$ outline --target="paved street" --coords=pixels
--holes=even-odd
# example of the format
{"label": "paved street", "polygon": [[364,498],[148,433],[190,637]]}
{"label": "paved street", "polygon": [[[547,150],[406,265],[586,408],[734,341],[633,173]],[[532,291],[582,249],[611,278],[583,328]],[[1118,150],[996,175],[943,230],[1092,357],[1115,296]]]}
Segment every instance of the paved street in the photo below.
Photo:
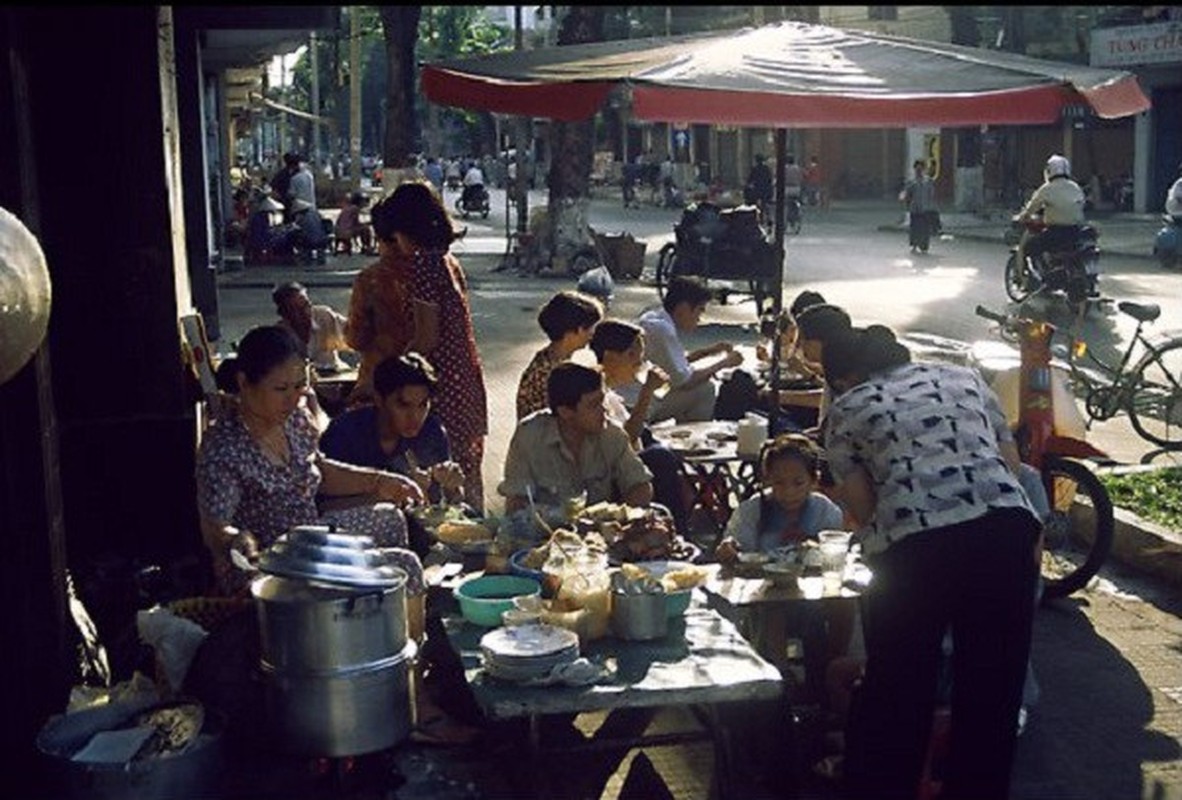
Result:
{"label": "paved street", "polygon": [[[1013,796],[1017,800],[1057,798],[1182,799],[1182,605],[1177,592],[1109,564],[1098,586],[1037,614],[1033,661],[1044,694],[1020,743]],[[824,212],[807,209],[802,233],[788,240],[785,299],[808,287],[848,309],[858,325],[881,321],[901,332],[923,332],[965,340],[992,335],[988,323],[972,314],[978,302],[999,310],[1008,307],[1001,280],[1007,250],[1000,240],[1006,216],[991,221],[945,213],[945,235],[926,257],[909,255],[897,207],[889,203],[848,203]],[[534,320],[538,309],[555,290],[574,286],[573,277],[522,277],[494,270],[504,250],[504,194],[493,191],[493,214],[488,221],[470,221],[468,237],[456,249],[471,281],[473,313],[485,368],[493,427],[486,450],[485,483],[492,500],[509,437],[518,375],[545,338]],[[1182,273],[1165,273],[1148,258],[1157,217],[1097,220],[1104,252],[1101,291],[1116,298],[1161,303],[1164,313],[1156,329],[1182,327]],[[219,275],[223,350],[252,325],[274,321],[269,288],[281,280],[300,279],[310,286],[313,300],[346,310],[352,278],[367,259],[349,256],[314,269],[253,268]],[[660,246],[670,240],[679,212],[651,207],[625,211],[614,197],[593,202],[591,222],[600,231],[629,231],[648,245],[647,279]],[[710,759],[683,748],[648,753],[678,798],[701,797],[708,782]],[[755,311],[751,301],[735,296],[725,305],[711,306],[696,337],[701,344],[722,338],[754,344]],[[1092,438],[1123,462],[1137,463],[1151,450],[1120,417],[1093,429]],[[1130,320],[1111,309],[1093,314],[1085,334],[1094,347],[1121,348],[1131,332]],[[645,279],[618,284],[612,315],[630,319],[658,297]],[[621,778],[617,774],[604,797],[615,797]],[[827,796],[819,785],[811,796]]]}

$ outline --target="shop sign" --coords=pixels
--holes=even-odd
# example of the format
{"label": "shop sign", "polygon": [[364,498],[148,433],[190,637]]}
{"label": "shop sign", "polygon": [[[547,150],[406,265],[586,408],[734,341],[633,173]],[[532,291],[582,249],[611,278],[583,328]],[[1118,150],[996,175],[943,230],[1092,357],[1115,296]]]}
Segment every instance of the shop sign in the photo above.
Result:
{"label": "shop sign", "polygon": [[1166,22],[1155,24],[1093,30],[1091,35],[1090,62],[1092,66],[1107,67],[1171,63],[1182,63],[1182,22]]}

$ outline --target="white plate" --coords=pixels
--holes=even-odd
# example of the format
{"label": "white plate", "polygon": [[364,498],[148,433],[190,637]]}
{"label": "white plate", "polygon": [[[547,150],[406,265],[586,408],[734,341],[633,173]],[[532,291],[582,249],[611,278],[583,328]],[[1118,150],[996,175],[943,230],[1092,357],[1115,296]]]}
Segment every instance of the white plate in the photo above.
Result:
{"label": "white plate", "polygon": [[578,635],[571,631],[546,624],[537,624],[494,629],[481,638],[481,648],[496,656],[517,657],[543,656],[557,653],[572,646],[578,647]]}

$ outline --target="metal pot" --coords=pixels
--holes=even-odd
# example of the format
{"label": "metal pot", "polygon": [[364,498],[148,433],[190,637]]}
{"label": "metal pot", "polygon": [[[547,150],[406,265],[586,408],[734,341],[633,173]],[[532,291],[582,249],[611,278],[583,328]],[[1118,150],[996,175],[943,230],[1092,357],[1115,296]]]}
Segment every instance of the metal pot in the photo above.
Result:
{"label": "metal pot", "polygon": [[259,618],[263,660],[278,670],[304,672],[352,668],[386,660],[399,654],[407,644],[406,578],[404,573],[394,586],[377,589],[335,587],[272,575],[256,578],[251,587]]}
{"label": "metal pot", "polygon": [[268,714],[275,733],[283,749],[299,754],[335,757],[365,754],[393,747],[409,736],[412,725],[409,675],[415,653],[415,645],[411,641],[394,657],[349,668],[299,673],[280,670],[263,660],[262,667],[265,676]]}

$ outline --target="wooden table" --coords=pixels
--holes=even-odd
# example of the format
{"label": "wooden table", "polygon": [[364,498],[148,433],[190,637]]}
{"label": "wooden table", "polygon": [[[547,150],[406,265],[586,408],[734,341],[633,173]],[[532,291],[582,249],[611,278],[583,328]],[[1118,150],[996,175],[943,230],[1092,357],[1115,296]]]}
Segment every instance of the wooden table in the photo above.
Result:
{"label": "wooden table", "polygon": [[[830,616],[830,626],[838,619],[850,626],[839,634],[847,641],[852,629],[857,600],[871,580],[870,570],[858,560],[851,560],[847,565],[843,582],[837,586],[827,585],[820,575],[809,575],[797,578],[794,584],[778,585],[766,578],[736,576],[734,569],[718,564],[703,565],[711,573],[703,589],[714,604],[722,604],[721,609],[734,617],[742,632],[761,655],[779,668],[787,666],[785,653],[772,652],[769,646],[768,626],[783,620],[787,608],[804,604],[820,605]],[[823,682],[823,675],[811,675],[812,680]]]}
{"label": "wooden table", "polygon": [[[499,680],[485,673],[480,662],[480,637],[490,629],[477,627],[453,615],[444,620],[451,645],[463,661],[466,679],[476,702],[488,719],[495,721],[522,718],[529,720],[529,751],[539,796],[545,796],[544,751],[619,748],[625,755],[629,747],[670,745],[709,739],[714,745],[717,795],[724,798],[731,785],[729,733],[718,717],[719,706],[746,701],[779,701],[782,693],[782,679],[779,671],[760,656],[730,622],[696,598],[682,619],[670,620],[670,632],[662,639],[649,642],[631,642],[609,637],[582,644],[582,656],[615,668],[614,675],[602,683],[585,687],[546,686],[532,687]],[[597,736],[571,748],[542,747],[539,718],[548,715],[576,715],[584,712],[605,711],[614,713],[665,707],[689,707],[705,729],[604,741]]]}
{"label": "wooden table", "polygon": [[738,503],[755,493],[759,486],[757,454],[739,453],[737,449],[737,422],[717,420],[669,425],[658,425],[650,429],[655,440],[679,456],[695,489],[695,505],[707,511],[719,529],[719,537]]}

